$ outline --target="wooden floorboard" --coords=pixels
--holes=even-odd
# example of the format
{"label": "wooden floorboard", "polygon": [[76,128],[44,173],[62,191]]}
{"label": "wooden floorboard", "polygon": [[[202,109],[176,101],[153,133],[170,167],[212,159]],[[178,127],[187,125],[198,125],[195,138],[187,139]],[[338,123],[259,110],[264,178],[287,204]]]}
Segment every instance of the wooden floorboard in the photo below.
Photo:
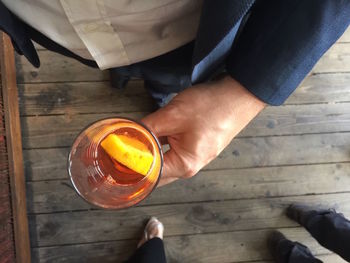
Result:
{"label": "wooden floorboard", "polygon": [[111,87],[109,82],[87,82],[65,83],[45,83],[25,84],[19,85],[19,90],[21,98],[19,103],[22,115],[42,115],[65,114],[98,113],[144,111],[150,111],[154,109],[154,102],[146,92],[143,86],[143,81],[132,80],[129,84],[126,90],[119,90]]}
{"label": "wooden floorboard", "polygon": [[[250,231],[241,231],[184,236],[167,237],[166,242],[166,250],[168,258],[168,262],[232,262],[267,260],[271,259],[266,247],[266,240],[271,230],[254,230]],[[33,249],[33,256],[35,260],[42,262],[53,262],[56,260],[61,260],[58,262],[101,262],[101,258],[105,262],[120,262],[133,252],[133,248],[136,244],[135,240],[129,241],[116,241],[97,243],[47,247],[37,248]],[[301,241],[309,247],[314,254],[325,254],[329,253],[328,251],[317,244],[315,240],[311,239],[307,233],[302,228],[282,228],[281,230],[289,239]]]}
{"label": "wooden floorboard", "polygon": [[[19,102],[21,115],[50,115],[57,114],[98,113],[138,111],[148,111],[153,109],[152,101],[144,89],[142,81],[133,80],[129,82],[127,88],[123,91],[112,88],[108,82],[90,82],[43,83],[23,84],[19,85],[19,90],[20,98]],[[287,100],[285,105],[292,104],[308,104],[325,103],[350,102],[350,94],[348,91],[350,87],[350,73],[333,74],[324,74],[310,75]]]}
{"label": "wooden floorboard", "polygon": [[215,202],[207,202],[184,204],[176,204],[156,205],[132,208],[124,211],[105,211],[101,210],[68,212],[30,215],[29,220],[32,229],[31,236],[32,246],[45,246],[86,243],[128,239],[137,239],[140,235],[140,227],[147,218],[156,215],[167,226],[165,236],[175,236],[234,231],[297,227],[297,223],[286,218],[283,211],[292,203],[302,203],[314,206],[334,207],[346,216],[350,217],[350,193],[335,194],[319,195],[292,197],[225,201]]}
{"label": "wooden floorboard", "polygon": [[[212,162],[203,169],[224,169],[289,165],[326,163],[341,162],[350,162],[350,151],[348,146],[350,143],[350,133],[334,133],[330,134],[316,134],[287,136],[271,137],[237,138]],[[24,150],[24,160],[26,167],[26,178],[31,181],[38,180],[60,179],[67,178],[66,164],[69,151],[69,148],[55,148]]]}
{"label": "wooden floorboard", "polygon": [[[236,138],[243,137],[252,137],[282,135],[292,135],[316,133],[350,132],[350,103],[340,103],[327,105],[323,104],[307,105],[289,105],[282,107],[268,107],[246,127]],[[118,113],[71,115],[64,115],[21,117],[21,124],[23,127],[23,147],[27,149],[33,148],[64,147],[70,146],[78,133],[88,125],[100,119],[119,115],[135,119],[140,119],[148,114],[145,112],[136,112],[132,113],[122,112]]]}
{"label": "wooden floorboard", "polygon": [[[86,66],[70,58],[44,50],[39,50],[38,52],[41,62],[41,67],[38,69],[32,67],[23,56],[17,58],[16,62],[18,75],[17,79],[18,83],[34,83],[45,82],[54,83],[59,82],[100,81],[108,80],[109,78],[108,71],[100,71]],[[336,43],[324,56],[316,65],[313,70],[313,73],[319,74],[319,73],[342,72],[350,72],[350,43]]]}
{"label": "wooden floorboard", "polygon": [[38,53],[41,63],[40,68],[35,68],[29,64],[25,57],[21,56],[18,56],[16,61],[17,73],[17,81],[19,84],[26,83],[31,83],[50,82],[48,83],[72,82],[87,81],[85,82],[96,81],[104,81],[109,79],[109,75],[108,71],[102,71],[86,66],[75,60],[46,50],[39,50]]}
{"label": "wooden floorboard", "polygon": [[[258,198],[289,196],[294,196],[345,192],[350,192],[350,163],[342,164],[335,164],[303,165],[293,166],[221,170],[203,171],[198,175],[190,179],[174,183],[167,186],[156,189],[149,198],[140,204],[140,206],[149,205],[211,201],[251,199]],[[69,180],[61,180],[30,182],[27,182],[28,200],[28,212],[32,214],[39,213],[48,213],[66,211],[84,210],[93,208],[79,197],[73,190]]]}
{"label": "wooden floorboard", "polygon": [[108,116],[122,115],[138,119],[154,109],[152,100],[144,89],[142,81],[131,81],[126,90],[121,91],[110,87],[108,73],[86,67],[73,60],[50,52],[38,47],[42,66],[39,70],[34,68],[22,57],[17,57],[17,80],[19,84],[19,100],[23,139],[28,208],[33,262],[120,262],[133,252],[145,220],[152,215],[158,216],[165,224],[165,243],[169,262],[260,262],[272,262],[266,247],[266,237],[273,228],[280,228],[289,238],[303,242],[326,263],[339,263],[344,261],[322,248],[300,227],[284,215],[284,208],[293,201],[335,207],[350,217],[350,156],[350,30],[328,51],[282,107],[269,107],[238,136],[221,155],[195,177],[158,189],[146,200],[137,207],[122,211],[105,211],[94,208],[83,201],[73,190],[67,177],[66,164],[69,147],[77,133],[89,123]]}

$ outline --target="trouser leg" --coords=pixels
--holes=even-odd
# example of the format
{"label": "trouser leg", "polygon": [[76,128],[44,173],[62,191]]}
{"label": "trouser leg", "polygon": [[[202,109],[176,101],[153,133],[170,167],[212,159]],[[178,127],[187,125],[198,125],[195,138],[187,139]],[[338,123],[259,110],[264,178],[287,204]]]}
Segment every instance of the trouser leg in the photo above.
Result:
{"label": "trouser leg", "polygon": [[305,227],[308,231],[321,245],[330,250],[336,253],[345,259],[345,260],[350,261],[350,221],[346,219],[343,215],[332,210],[313,210],[307,207],[301,206],[291,206],[288,210],[287,214],[291,218],[295,220]]}
{"label": "trouser leg", "polygon": [[166,263],[166,259],[165,254],[164,245],[163,241],[159,238],[152,238],[146,242],[140,247],[138,248],[132,256],[126,263],[155,263],[153,262],[162,263]]}

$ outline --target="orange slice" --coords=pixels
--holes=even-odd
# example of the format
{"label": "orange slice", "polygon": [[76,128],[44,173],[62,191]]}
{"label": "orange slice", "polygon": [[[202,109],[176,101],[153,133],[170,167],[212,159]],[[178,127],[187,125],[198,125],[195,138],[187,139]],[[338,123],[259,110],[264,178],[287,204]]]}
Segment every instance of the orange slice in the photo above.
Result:
{"label": "orange slice", "polygon": [[101,143],[102,148],[106,151],[109,156],[122,164],[132,170],[142,175],[146,176],[152,165],[153,161],[153,156],[146,146],[143,143],[131,138],[124,135],[109,134]]}

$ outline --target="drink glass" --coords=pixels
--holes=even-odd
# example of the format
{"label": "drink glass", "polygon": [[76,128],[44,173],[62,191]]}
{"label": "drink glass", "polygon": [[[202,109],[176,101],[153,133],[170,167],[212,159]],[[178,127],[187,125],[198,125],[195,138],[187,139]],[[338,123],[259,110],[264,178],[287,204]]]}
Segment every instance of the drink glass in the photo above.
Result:
{"label": "drink glass", "polygon": [[[108,209],[119,209],[132,206],[140,202],[150,194],[156,186],[160,178],[162,169],[163,161],[162,151],[159,143],[157,139],[149,129],[142,124],[127,118],[116,117],[97,121],[82,131],[75,140],[71,148],[68,159],[68,170],[69,176],[74,187],[77,192],[83,199],[96,206]],[[153,161],[146,175],[140,174],[123,165],[109,156],[101,146],[101,142],[110,134],[120,135],[130,138],[135,142],[148,150],[153,156]]]}

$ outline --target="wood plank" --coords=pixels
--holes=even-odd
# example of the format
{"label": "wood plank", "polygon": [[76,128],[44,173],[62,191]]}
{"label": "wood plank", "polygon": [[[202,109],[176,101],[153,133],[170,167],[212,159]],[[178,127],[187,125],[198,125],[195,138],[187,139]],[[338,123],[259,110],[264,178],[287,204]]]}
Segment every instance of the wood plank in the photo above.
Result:
{"label": "wood plank", "polygon": [[16,262],[30,262],[30,248],[28,230],[28,223],[26,211],[26,203],[25,182],[23,164],[21,131],[19,115],[17,86],[16,81],[16,76],[14,56],[14,51],[11,43],[11,39],[6,35],[0,31],[0,55],[1,71],[2,91],[5,113],[6,139],[9,167],[12,207],[12,211],[14,230],[14,235],[16,251]]}
{"label": "wood plank", "polygon": [[243,138],[238,138],[234,140],[232,144],[223,151],[217,158],[206,167],[206,169],[219,169],[242,168],[250,167],[273,166],[287,165],[308,164],[339,162],[347,162],[350,158],[348,146],[350,141],[350,133],[340,133],[338,134],[322,134],[293,136],[271,137]]}
{"label": "wood plank", "polygon": [[[170,204],[174,202],[174,196],[177,196],[176,203],[181,203],[205,201],[228,200],[237,200],[242,199],[315,194],[345,192],[350,192],[350,164],[322,164],[320,165],[312,165],[300,166],[236,169],[213,171],[203,171],[196,176],[188,180],[182,180],[166,186],[156,189],[151,196],[141,203],[140,206],[162,204]],[[80,197],[76,193],[69,180],[56,180],[52,181],[27,182],[28,213],[48,213],[64,211],[73,211],[93,208]]]}
{"label": "wood plank", "polygon": [[19,102],[21,115],[73,114],[82,113],[96,113],[140,111],[150,111],[154,110],[154,103],[143,87],[143,81],[136,81],[130,81],[125,90],[119,90],[111,87],[109,82],[50,83],[25,84],[19,85],[19,94],[20,98]]}
{"label": "wood plank", "polygon": [[[19,85],[20,109],[22,115],[37,115],[75,113],[86,113],[115,112],[121,109],[125,111],[140,111],[139,106],[148,105],[152,102],[143,87],[143,82],[138,80],[132,80],[129,84],[124,92],[110,87],[109,82],[81,83],[49,83],[27,84]],[[349,88],[350,90],[350,74],[344,74],[310,75],[301,85],[285,104],[294,104],[334,102],[350,101]],[[129,105],[131,101],[133,105]]]}
{"label": "wood plank", "polygon": [[[24,84],[19,85],[19,102],[21,115],[71,114],[78,113],[96,113],[138,111],[149,111],[153,110],[153,104],[150,97],[143,88],[143,81],[131,80],[124,92],[110,87],[109,82],[46,83]],[[290,96],[284,105],[293,104],[341,102],[350,101],[350,72],[343,74],[334,74],[312,75],[308,76],[295,92]]]}
{"label": "wood plank", "polygon": [[[340,103],[342,104],[316,105],[289,105],[281,107],[268,107],[243,130],[237,137],[256,136],[292,135],[314,133],[345,132],[350,131],[350,103]],[[113,113],[99,114],[49,116],[30,116],[21,118],[23,142],[23,148],[29,148],[67,147],[71,145],[79,132],[88,125],[100,119],[114,116],[119,114]],[[129,117],[135,119],[140,119],[148,113],[136,113],[120,113],[121,116]]]}
{"label": "wood plank", "polygon": [[341,37],[337,42],[350,42],[350,26],[344,33]]}
{"label": "wood plank", "polygon": [[[346,261],[344,260],[339,256],[335,254],[328,254],[324,255],[313,255],[315,256],[323,262],[326,263],[346,263]],[[266,261],[268,260],[260,261],[261,260],[257,261],[246,261],[243,263],[276,263],[275,261],[271,260]],[[234,263],[236,262],[232,262],[230,263]]]}
{"label": "wood plank", "polygon": [[23,142],[23,147],[27,149],[30,148],[38,148],[43,147],[47,148],[52,147],[67,147],[71,145],[76,137],[84,128],[92,123],[105,118],[112,117],[121,116],[138,120],[147,114],[143,112],[137,112],[127,113],[123,112],[121,113],[91,114],[83,115],[65,115],[22,117],[21,119]]}
{"label": "wood plank", "polygon": [[157,216],[166,226],[165,236],[198,234],[258,229],[290,227],[299,226],[295,222],[288,219],[284,214],[284,210],[290,203],[303,203],[313,206],[333,207],[334,206],[346,216],[350,218],[350,193],[342,193],[340,194],[329,194],[291,197],[224,201],[197,203],[156,205],[152,206],[136,207],[120,211],[108,211],[104,210],[82,211],[29,215],[30,235],[33,246],[44,246],[109,241],[113,240],[136,239],[140,233],[139,228],[148,217]]}
{"label": "wood plank", "polygon": [[336,43],[328,50],[318,62],[312,70],[313,73],[317,73],[317,74],[321,73],[338,72],[350,72],[350,43]]}
{"label": "wood plank", "polygon": [[[323,134],[292,136],[270,137],[244,138],[237,138],[211,163],[204,169],[226,169],[256,167],[307,164],[314,164],[338,162],[350,162],[349,148],[346,146],[350,144],[350,133],[340,133],[338,134]],[[28,181],[59,179],[67,179],[66,164],[69,148],[53,148],[51,149],[35,149],[23,151],[26,177]]]}
{"label": "wood plank", "polygon": [[[41,67],[37,69],[30,65],[28,61],[22,56],[17,56],[16,63],[17,69],[18,83],[57,82],[88,81],[101,81],[110,79],[107,71],[102,71],[88,67],[70,58],[44,50],[39,50],[38,52],[41,62]],[[317,64],[312,71],[313,73],[344,72],[350,72],[350,43],[336,43],[324,56]]]}
{"label": "wood plank", "polygon": [[284,104],[286,105],[290,104],[325,103],[332,103],[339,102],[350,101],[350,73],[331,73],[329,74],[317,74],[309,75],[300,85],[296,90],[288,99]]}
{"label": "wood plank", "polygon": [[35,68],[28,62],[24,56],[16,56],[17,82],[21,84],[23,83],[54,82],[65,82],[88,81],[104,81],[109,79],[109,75],[108,71],[104,71],[86,66],[74,59],[66,57],[62,55],[45,50],[39,50],[38,53],[41,63],[40,68]]}
{"label": "wood plank", "polygon": [[[248,261],[269,260],[272,258],[266,248],[266,240],[271,230],[256,230],[252,231],[244,231],[236,232],[216,233],[201,235],[166,237],[165,244],[168,262],[201,262],[205,263],[214,262],[235,262]],[[118,241],[76,245],[58,246],[38,248],[33,248],[33,261],[38,262],[67,262],[71,263],[80,262],[121,262],[133,253],[136,243],[135,239],[130,241]],[[287,237],[293,240],[297,240],[308,246],[315,255],[330,253],[321,247],[301,228],[289,228],[287,229],[280,229]]]}

